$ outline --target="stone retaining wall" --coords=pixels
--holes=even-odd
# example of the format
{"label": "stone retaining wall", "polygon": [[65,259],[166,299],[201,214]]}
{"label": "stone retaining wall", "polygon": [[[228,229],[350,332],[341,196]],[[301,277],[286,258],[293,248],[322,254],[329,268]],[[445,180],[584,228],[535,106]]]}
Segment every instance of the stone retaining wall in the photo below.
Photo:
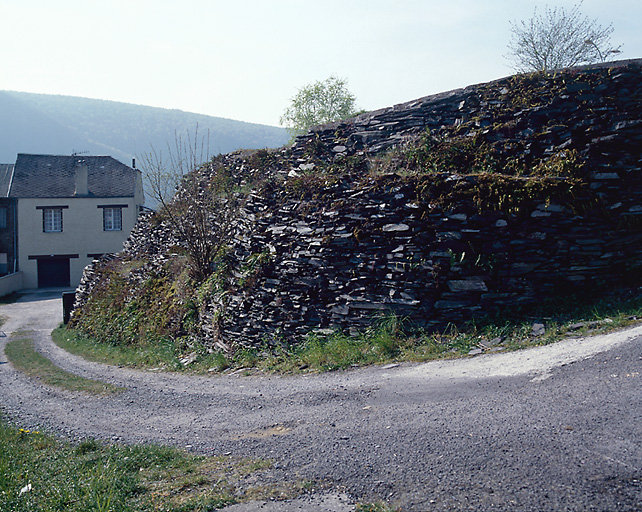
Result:
{"label": "stone retaining wall", "polygon": [[[409,319],[415,326],[442,329],[449,323],[459,324],[475,315],[525,305],[559,294],[589,292],[640,280],[642,237],[642,195],[639,181],[627,183],[620,192],[634,186],[637,194],[614,194],[597,209],[581,214],[573,209],[578,198],[569,191],[565,202],[549,202],[546,197],[534,197],[514,213],[495,211],[479,212],[472,201],[463,201],[455,208],[446,210],[430,204],[434,196],[416,198],[417,181],[388,176],[371,190],[358,192],[339,190],[325,198],[329,203],[297,215],[297,202],[283,204],[278,213],[261,218],[257,215],[254,234],[236,250],[240,262],[250,254],[269,249],[271,258],[250,288],[240,288],[227,297],[222,333],[231,342],[254,343],[257,338],[303,334],[315,328],[354,329],[365,327],[378,315],[395,314]],[[459,188],[476,190],[480,178],[443,176],[442,180],[461,180]],[[255,197],[250,207],[257,212],[270,208],[271,199]]]}
{"label": "stone retaining wall", "polygon": [[[297,340],[301,334],[320,329],[358,330],[370,325],[375,317],[391,314],[402,316],[418,327],[438,330],[483,314],[536,303],[551,296],[642,283],[642,61],[627,61],[603,66],[570,70],[549,77],[540,75],[512,77],[426,98],[318,128],[298,138],[294,146],[267,155],[263,167],[248,154],[232,154],[224,157],[243,183],[262,175],[263,184],[250,195],[239,222],[239,233],[229,255],[232,266],[224,299],[214,297],[201,318],[201,337],[210,344],[225,348],[280,339]],[[498,169],[463,169],[450,172],[408,173],[394,167],[394,149],[415,143],[427,129],[444,140],[481,141]],[[168,226],[142,220],[125,247],[126,253],[149,258],[151,266],[168,258],[167,248],[178,243]],[[77,305],[81,307],[100,273],[88,268]],[[572,154],[580,164],[567,172],[563,158]],[[377,173],[378,154],[390,160]],[[351,159],[361,162],[350,171]]]}

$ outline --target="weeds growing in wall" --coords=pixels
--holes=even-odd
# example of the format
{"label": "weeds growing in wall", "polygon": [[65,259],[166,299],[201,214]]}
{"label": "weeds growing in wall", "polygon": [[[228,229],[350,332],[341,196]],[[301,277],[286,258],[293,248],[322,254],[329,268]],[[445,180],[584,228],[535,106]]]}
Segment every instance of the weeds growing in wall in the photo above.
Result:
{"label": "weeds growing in wall", "polygon": [[[272,332],[275,339],[289,329],[298,334],[311,324],[344,326],[362,319],[371,304],[395,305],[404,291],[422,318],[464,322],[482,308],[508,308],[558,289],[600,288],[606,278],[639,277],[640,262],[634,250],[640,233],[639,128],[631,115],[640,71],[605,71],[521,75],[430,99],[413,103],[352,121],[315,130],[287,149],[246,151],[220,156],[194,180],[192,193],[201,199],[212,192],[210,172],[216,171],[232,180],[227,190],[240,195],[240,208],[227,218],[235,225],[215,251],[203,253],[198,272],[189,272],[189,242],[181,233],[168,243],[159,234],[164,222],[149,220],[150,239],[160,240],[148,258],[157,262],[141,269],[125,259],[106,267],[89,300],[74,319],[79,327],[124,344],[137,339],[175,339],[177,343],[232,332],[227,348],[242,331],[230,328],[246,321],[259,327],[250,343],[258,346],[262,332]],[[327,313],[332,307],[349,308],[349,303],[362,303],[348,313]],[[476,290],[460,288],[477,279],[483,281]]]}
{"label": "weeds growing in wall", "polygon": [[87,335],[99,342],[117,345],[134,345],[159,342],[168,339],[175,339],[190,333],[190,299],[193,289],[184,260],[178,259],[169,262],[163,267],[143,273],[140,280],[132,278],[130,262],[116,259],[106,263],[102,269],[100,283],[83,308],[74,315],[71,324]]}

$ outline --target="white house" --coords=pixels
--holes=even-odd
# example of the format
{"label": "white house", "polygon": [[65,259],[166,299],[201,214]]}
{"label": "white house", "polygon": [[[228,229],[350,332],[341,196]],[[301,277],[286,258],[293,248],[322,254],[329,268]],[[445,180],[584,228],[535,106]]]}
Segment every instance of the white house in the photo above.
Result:
{"label": "white house", "polygon": [[120,251],[136,220],[144,202],[141,172],[120,162],[109,156],[65,156],[18,154],[8,189],[8,197],[17,201],[17,267],[23,274],[23,288],[76,286],[79,282],[84,268],[96,257],[108,253]]}

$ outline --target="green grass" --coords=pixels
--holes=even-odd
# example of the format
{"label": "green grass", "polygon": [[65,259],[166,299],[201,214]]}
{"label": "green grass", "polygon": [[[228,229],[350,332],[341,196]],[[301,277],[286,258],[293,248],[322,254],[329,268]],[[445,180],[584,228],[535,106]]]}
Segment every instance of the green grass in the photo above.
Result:
{"label": "green grass", "polygon": [[[421,362],[430,360],[466,356],[471,349],[481,348],[485,351],[490,349],[513,350],[555,342],[569,335],[581,335],[603,333],[631,325],[642,319],[642,298],[639,293],[632,292],[627,294],[613,295],[582,305],[580,296],[546,303],[535,310],[523,311],[512,317],[498,316],[469,324],[466,328],[458,329],[453,326],[440,333],[424,333],[413,329],[396,317],[390,317],[374,323],[373,327],[354,337],[337,331],[329,336],[309,335],[300,343],[291,345],[282,344],[274,348],[242,349],[230,357],[219,353],[208,353],[204,348],[192,349],[198,356],[195,362],[185,367],[180,362],[179,348],[168,342],[155,345],[149,343],[142,346],[116,346],[92,341],[73,330],[62,328],[53,331],[54,340],[63,348],[86,358],[106,363],[138,367],[158,367],[171,370],[187,370],[195,373],[222,372],[242,369],[244,373],[266,372],[289,373],[330,371],[356,366],[405,361]],[[545,324],[546,332],[538,337],[532,334],[532,325],[536,322]],[[592,323],[584,327],[571,329],[571,325],[583,321]]]}
{"label": "green grass", "polygon": [[267,493],[244,484],[248,477],[255,480],[270,466],[269,461],[230,457],[208,457],[198,456],[173,448],[152,445],[107,445],[91,440],[76,444],[62,442],[36,431],[14,427],[0,418],[0,509],[4,512],[84,512],[88,511],[131,512],[161,511],[166,512],[202,512],[224,507],[229,504],[250,499],[255,496],[264,497]]}
{"label": "green grass", "polygon": [[[642,317],[642,298],[638,293],[625,296],[615,296],[579,306],[576,298],[554,301],[513,318],[486,318],[484,322],[472,323],[464,330],[452,327],[440,333],[429,333],[415,332],[396,317],[392,317],[379,321],[371,328],[356,336],[337,333],[324,337],[311,335],[301,344],[270,351],[252,350],[241,351],[227,361],[229,368],[247,367],[266,372],[293,373],[304,371],[330,371],[355,366],[406,361],[422,362],[432,360],[465,356],[473,349],[492,350],[515,350],[533,346],[549,344],[569,336],[604,333],[638,323]],[[545,324],[546,332],[539,336],[533,335],[532,328],[534,322]],[[591,323],[583,327],[572,326],[581,321]]]}
{"label": "green grass", "polygon": [[391,506],[383,502],[375,502],[373,503],[365,503],[356,505],[355,512],[397,512],[401,509],[391,507]]}
{"label": "green grass", "polygon": [[75,330],[60,326],[52,332],[53,341],[63,349],[92,361],[134,368],[151,368],[158,367],[169,370],[178,370],[182,368],[178,351],[174,344],[170,341],[155,343],[147,343],[132,345],[114,345],[107,343],[97,343],[87,338]]}
{"label": "green grass", "polygon": [[25,333],[20,333],[8,342],[5,348],[5,354],[15,368],[31,377],[37,378],[47,385],[73,391],[100,395],[120,392],[125,389],[106,383],[89,379],[64,371],[34,349],[33,342]]}

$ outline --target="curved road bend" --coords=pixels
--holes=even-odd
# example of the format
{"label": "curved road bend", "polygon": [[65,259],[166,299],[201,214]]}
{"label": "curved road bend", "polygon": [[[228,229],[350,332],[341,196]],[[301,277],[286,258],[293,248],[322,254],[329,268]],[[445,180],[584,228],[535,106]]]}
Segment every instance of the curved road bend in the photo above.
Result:
{"label": "curved road bend", "polygon": [[[376,367],[309,376],[194,376],[129,370],[85,361],[56,347],[48,335],[61,319],[61,301],[56,295],[26,295],[17,303],[1,306],[7,334],[21,329],[33,331],[38,350],[68,371],[128,388],[117,396],[91,397],[49,388],[15,371],[10,364],[0,364],[1,407],[24,426],[36,426],[75,438],[90,437],[127,442],[157,442],[186,447],[205,453],[228,453],[274,459],[276,476],[324,481],[334,488],[331,505],[313,510],[351,510],[338,496],[342,492],[359,501],[385,500],[406,510],[593,510],[634,511],[642,504],[642,428],[640,370],[642,359],[642,326],[603,336],[571,340],[518,352],[420,364],[403,364],[394,368]],[[0,346],[0,363],[6,362],[3,337]],[[291,510],[285,503],[269,510]],[[291,509],[314,509],[300,504]],[[233,510],[255,510],[247,505]]]}

